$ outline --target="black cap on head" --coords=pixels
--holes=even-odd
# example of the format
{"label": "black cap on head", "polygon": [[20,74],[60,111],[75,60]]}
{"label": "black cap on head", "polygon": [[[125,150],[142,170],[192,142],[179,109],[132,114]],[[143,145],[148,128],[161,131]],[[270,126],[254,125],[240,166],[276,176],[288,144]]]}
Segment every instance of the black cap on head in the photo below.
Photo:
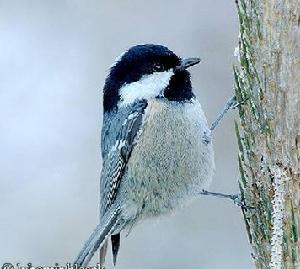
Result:
{"label": "black cap on head", "polygon": [[[155,72],[163,72],[172,69],[177,70],[176,67],[181,66],[182,62],[180,58],[173,52],[166,47],[161,45],[146,44],[144,45],[137,45],[132,47],[126,52],[120,58],[110,69],[110,73],[105,82],[104,90],[104,110],[109,111],[115,107],[120,99],[119,90],[123,85],[138,81],[145,75],[151,74]],[[191,99],[193,95],[191,89],[189,73],[185,70],[181,70],[170,79],[170,84],[163,95],[170,100],[180,100]]]}

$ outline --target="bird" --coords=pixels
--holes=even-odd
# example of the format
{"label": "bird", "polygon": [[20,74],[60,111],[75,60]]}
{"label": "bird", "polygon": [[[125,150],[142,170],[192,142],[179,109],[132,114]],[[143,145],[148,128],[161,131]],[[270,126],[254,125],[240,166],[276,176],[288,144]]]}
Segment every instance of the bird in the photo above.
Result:
{"label": "bird", "polygon": [[105,257],[109,240],[111,241],[113,261],[115,266],[120,246],[120,233],[129,233],[135,225],[146,219],[157,218],[170,213],[184,205],[210,184],[215,170],[213,145],[209,137],[210,129],[200,103],[193,90],[189,68],[199,63],[200,58],[182,58],[178,56],[166,46],[154,44],[144,44],[133,46],[120,55],[110,68],[104,84],[103,93],[103,120],[101,136],[102,168],[100,182],[100,221],[96,228],[87,241],[74,262],[78,266],[86,266],[100,247],[100,266],[104,269]]}

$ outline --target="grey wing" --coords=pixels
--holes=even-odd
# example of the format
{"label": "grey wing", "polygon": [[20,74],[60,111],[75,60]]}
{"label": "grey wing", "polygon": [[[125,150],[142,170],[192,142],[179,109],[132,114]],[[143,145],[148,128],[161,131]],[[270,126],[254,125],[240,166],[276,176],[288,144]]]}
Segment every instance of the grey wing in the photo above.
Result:
{"label": "grey wing", "polygon": [[147,106],[147,101],[141,100],[136,102],[131,106],[123,109],[125,111],[120,111],[116,114],[110,117],[104,118],[104,122],[102,136],[102,150],[103,164],[101,176],[100,190],[101,196],[101,216],[103,216],[109,207],[112,205],[116,198],[120,184],[133,148],[141,131],[141,129],[143,122],[144,113]]}

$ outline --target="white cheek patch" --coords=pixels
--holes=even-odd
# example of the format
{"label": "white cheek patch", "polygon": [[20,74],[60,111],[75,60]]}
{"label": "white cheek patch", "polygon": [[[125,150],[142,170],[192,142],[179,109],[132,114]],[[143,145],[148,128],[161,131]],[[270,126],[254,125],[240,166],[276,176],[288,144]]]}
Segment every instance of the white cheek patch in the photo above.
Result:
{"label": "white cheek patch", "polygon": [[162,72],[156,72],[152,74],[143,76],[139,81],[130,83],[131,84],[125,84],[120,90],[121,99],[119,105],[120,106],[130,104],[137,100],[153,98],[157,96],[168,86],[170,79],[174,73],[172,69]]}

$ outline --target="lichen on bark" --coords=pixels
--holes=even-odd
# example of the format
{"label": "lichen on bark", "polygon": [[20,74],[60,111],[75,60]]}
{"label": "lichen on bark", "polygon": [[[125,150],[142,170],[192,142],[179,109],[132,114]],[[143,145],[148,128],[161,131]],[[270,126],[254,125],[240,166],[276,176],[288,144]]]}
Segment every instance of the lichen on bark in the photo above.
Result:
{"label": "lichen on bark", "polygon": [[244,218],[250,242],[253,248],[253,257],[257,268],[300,268],[300,112],[300,0],[241,0],[236,3],[240,25],[239,48],[239,64],[234,67],[235,91],[237,99],[241,104],[239,108],[239,119],[235,124],[239,149],[240,187],[242,197],[247,205],[253,209],[243,210]]}

